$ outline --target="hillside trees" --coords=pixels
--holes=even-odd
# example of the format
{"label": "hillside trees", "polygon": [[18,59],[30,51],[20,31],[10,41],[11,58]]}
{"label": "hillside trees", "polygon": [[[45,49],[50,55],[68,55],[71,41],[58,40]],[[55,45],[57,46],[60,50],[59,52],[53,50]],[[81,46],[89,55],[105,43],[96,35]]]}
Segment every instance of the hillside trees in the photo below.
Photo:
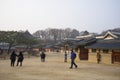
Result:
{"label": "hillside trees", "polygon": [[[0,33],[0,43],[5,43],[9,43],[8,50],[8,54],[9,52],[11,47],[16,44],[16,40],[17,32],[12,31],[8,31],[8,32],[3,31],[1,32]],[[2,45],[4,46],[5,44]]]}
{"label": "hillside trees", "polygon": [[79,35],[79,31],[75,29],[65,28],[67,29],[59,29],[53,28],[49,28],[44,30],[39,30],[34,33],[33,36],[41,40],[48,41],[50,40],[56,42],[56,41],[60,41],[64,39],[65,38],[74,38]]}
{"label": "hillside trees", "polygon": [[32,45],[37,44],[37,40],[30,34],[27,32],[28,33],[24,32],[26,33],[18,33],[17,37],[16,38],[18,44],[21,45],[19,44],[23,45],[27,45],[27,47],[32,47]]}
{"label": "hillside trees", "polygon": [[38,42],[37,41],[32,35],[30,35],[28,31],[24,32],[10,31],[5,32],[7,31],[0,31],[0,43],[9,43],[8,48],[9,46],[8,50],[8,54],[11,48],[12,47],[18,45],[22,45],[20,44],[24,45],[27,45],[27,47],[30,47]]}

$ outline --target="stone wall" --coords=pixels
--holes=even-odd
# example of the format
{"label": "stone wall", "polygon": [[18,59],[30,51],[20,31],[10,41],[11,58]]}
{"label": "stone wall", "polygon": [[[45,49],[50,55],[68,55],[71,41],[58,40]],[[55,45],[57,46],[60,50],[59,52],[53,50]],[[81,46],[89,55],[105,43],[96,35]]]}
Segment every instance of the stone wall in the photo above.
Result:
{"label": "stone wall", "polygon": [[[112,59],[111,54],[112,56],[112,51],[110,50],[109,49],[108,53],[103,53],[101,49],[100,51],[101,57],[101,62],[99,63],[112,64]],[[92,52],[92,49],[89,49],[88,58],[89,63],[90,62],[94,62],[97,63],[97,55],[98,49],[96,52]]]}
{"label": "stone wall", "polygon": [[109,64],[113,63],[110,61],[112,61],[111,56],[111,54],[101,54],[101,63]]}

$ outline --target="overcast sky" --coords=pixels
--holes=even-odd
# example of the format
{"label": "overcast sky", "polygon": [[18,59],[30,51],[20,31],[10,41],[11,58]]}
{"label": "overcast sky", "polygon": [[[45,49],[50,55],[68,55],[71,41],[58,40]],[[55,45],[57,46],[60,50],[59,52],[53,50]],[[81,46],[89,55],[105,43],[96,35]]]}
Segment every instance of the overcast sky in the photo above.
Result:
{"label": "overcast sky", "polygon": [[31,32],[32,33],[38,30],[40,30],[48,28],[64,28],[62,29],[68,28],[68,27],[73,29],[74,28],[80,31],[82,31],[86,30],[90,32],[97,32],[99,33],[103,31],[104,30],[116,28],[120,27],[120,0],[0,0],[0,30],[13,30],[17,31],[22,30],[27,30]]}

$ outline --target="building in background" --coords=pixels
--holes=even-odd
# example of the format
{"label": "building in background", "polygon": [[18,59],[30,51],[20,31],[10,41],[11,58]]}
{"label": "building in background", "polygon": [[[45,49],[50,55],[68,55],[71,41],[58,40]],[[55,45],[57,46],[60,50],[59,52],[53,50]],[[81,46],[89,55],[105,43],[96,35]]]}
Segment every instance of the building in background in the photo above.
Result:
{"label": "building in background", "polygon": [[98,38],[96,42],[95,43],[85,47],[88,49],[89,49],[89,56],[88,54],[89,58],[88,56],[89,59],[87,59],[91,62],[97,62],[97,58],[96,58],[98,51],[101,55],[101,63],[111,64],[114,63],[112,64],[116,63],[120,63],[120,33],[116,32],[112,32],[108,31],[103,37],[104,38]]}

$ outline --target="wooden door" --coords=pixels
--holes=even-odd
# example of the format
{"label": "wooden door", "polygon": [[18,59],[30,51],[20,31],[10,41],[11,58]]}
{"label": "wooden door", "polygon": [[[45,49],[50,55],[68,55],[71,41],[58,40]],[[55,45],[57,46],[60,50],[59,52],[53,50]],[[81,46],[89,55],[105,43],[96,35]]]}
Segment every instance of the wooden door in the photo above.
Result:
{"label": "wooden door", "polygon": [[86,49],[82,48],[84,49],[80,49],[79,58],[81,60],[88,60],[88,49]]}
{"label": "wooden door", "polygon": [[120,63],[120,52],[113,52],[112,59],[112,63]]}

